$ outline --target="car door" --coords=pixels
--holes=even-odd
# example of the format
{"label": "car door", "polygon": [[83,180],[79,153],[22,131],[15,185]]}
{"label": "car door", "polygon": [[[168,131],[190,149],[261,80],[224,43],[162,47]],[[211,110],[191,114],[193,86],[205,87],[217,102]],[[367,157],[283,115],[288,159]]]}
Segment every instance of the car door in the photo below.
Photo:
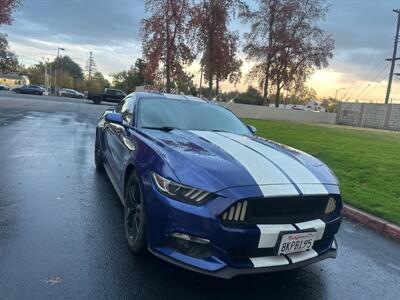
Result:
{"label": "car door", "polygon": [[107,89],[105,92],[105,100],[108,101],[114,101],[115,99],[115,91],[113,90]]}
{"label": "car door", "polygon": [[36,87],[37,86],[28,86],[27,93],[29,94],[33,94],[37,92],[38,91]]}
{"label": "car door", "polygon": [[115,100],[119,100],[124,98],[125,96],[126,95],[122,92],[117,90],[115,92]]}
{"label": "car door", "polygon": [[108,153],[107,158],[112,171],[117,183],[123,182],[122,178],[125,166],[128,161],[130,156],[130,152],[134,148],[132,143],[129,138],[130,138],[130,133],[129,126],[133,124],[133,120],[136,102],[135,96],[129,96],[125,98],[121,104],[121,109],[116,109],[116,112],[120,112],[122,114],[124,121],[124,125],[121,125],[109,123],[106,128],[106,136],[108,148]]}

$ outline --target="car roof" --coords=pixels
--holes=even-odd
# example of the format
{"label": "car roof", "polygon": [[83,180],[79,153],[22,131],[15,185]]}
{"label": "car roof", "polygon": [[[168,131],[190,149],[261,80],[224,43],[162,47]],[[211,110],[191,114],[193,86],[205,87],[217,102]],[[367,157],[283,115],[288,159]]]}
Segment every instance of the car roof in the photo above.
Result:
{"label": "car roof", "polygon": [[201,102],[206,103],[210,101],[203,99],[201,99],[201,98],[189,95],[171,94],[167,93],[163,93],[151,91],[147,92],[137,92],[131,93],[138,97],[138,99],[141,98],[163,98],[167,100],[169,99],[174,100],[181,100],[190,101]]}

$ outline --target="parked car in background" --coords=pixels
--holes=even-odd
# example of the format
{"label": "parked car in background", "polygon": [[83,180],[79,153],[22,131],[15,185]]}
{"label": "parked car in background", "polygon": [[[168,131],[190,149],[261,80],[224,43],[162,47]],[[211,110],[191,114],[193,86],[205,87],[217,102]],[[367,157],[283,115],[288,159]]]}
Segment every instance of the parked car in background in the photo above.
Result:
{"label": "parked car in background", "polygon": [[63,88],[59,90],[59,96],[64,97],[77,98],[82,99],[84,98],[84,94],[77,91],[73,89]]}
{"label": "parked car in background", "polygon": [[103,93],[100,94],[96,93],[92,93],[88,92],[87,99],[92,100],[95,104],[99,104],[103,101],[115,102],[119,102],[126,97],[126,94],[122,91],[117,89],[107,88],[106,88]]}
{"label": "parked car in background", "polygon": [[43,95],[44,93],[43,88],[39,86],[33,85],[28,85],[24,86],[13,89],[14,92],[21,94],[26,94],[39,95]]}
{"label": "parked car in background", "polygon": [[43,92],[43,95],[47,95],[45,96],[49,95],[49,91],[46,89],[47,88],[43,86],[39,86]]}
{"label": "parked car in background", "polygon": [[9,89],[9,87],[5,85],[0,85],[0,91],[8,91]]}

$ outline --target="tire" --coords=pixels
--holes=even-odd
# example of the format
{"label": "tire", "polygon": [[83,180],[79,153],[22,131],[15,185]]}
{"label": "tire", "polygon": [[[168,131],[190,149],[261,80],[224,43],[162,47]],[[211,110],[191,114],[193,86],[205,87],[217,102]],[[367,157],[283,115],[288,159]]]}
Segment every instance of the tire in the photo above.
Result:
{"label": "tire", "polygon": [[147,245],[146,232],[146,216],[145,214],[142,188],[140,183],[140,179],[135,171],[133,171],[128,180],[126,185],[124,199],[125,204],[124,213],[124,221],[125,233],[127,241],[128,247],[133,253],[137,254],[141,253],[145,251]]}
{"label": "tire", "polygon": [[95,97],[94,99],[93,97],[93,102],[96,104],[100,104],[101,102],[101,98],[99,97]]}
{"label": "tire", "polygon": [[98,134],[96,134],[95,147],[94,155],[95,165],[97,171],[100,172],[104,170],[103,159],[103,154],[102,154],[100,142]]}

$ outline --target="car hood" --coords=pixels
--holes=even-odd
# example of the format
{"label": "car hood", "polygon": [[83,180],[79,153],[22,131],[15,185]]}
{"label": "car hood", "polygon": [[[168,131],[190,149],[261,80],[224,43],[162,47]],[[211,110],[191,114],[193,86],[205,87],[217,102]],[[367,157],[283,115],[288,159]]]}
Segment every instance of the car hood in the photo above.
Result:
{"label": "car hood", "polygon": [[221,132],[173,130],[169,132],[154,130],[144,130],[143,133],[153,142],[154,146],[175,174],[178,180],[184,184],[212,192],[216,192],[228,188],[246,186],[258,186],[264,195],[291,195],[326,194],[325,185],[337,185],[336,178],[326,165],[317,159],[301,151],[267,140],[251,136],[245,136]]}

